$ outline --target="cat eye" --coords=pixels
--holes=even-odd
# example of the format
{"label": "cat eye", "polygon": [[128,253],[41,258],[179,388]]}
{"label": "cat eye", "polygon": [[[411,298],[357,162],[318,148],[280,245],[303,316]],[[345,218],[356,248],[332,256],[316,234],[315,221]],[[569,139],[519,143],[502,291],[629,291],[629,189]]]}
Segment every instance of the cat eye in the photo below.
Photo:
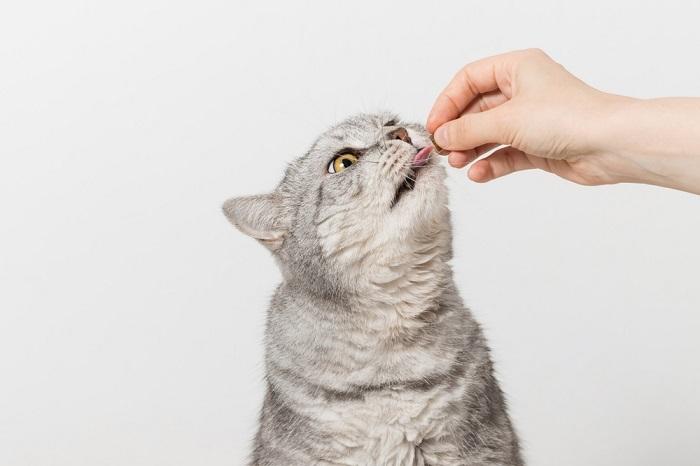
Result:
{"label": "cat eye", "polygon": [[384,124],[385,127],[394,126],[396,125],[396,120],[392,119],[393,120],[390,120]]}
{"label": "cat eye", "polygon": [[343,171],[358,162],[358,159],[356,155],[351,153],[345,153],[337,156],[329,163],[328,168],[328,173],[334,174],[335,173],[339,173]]}

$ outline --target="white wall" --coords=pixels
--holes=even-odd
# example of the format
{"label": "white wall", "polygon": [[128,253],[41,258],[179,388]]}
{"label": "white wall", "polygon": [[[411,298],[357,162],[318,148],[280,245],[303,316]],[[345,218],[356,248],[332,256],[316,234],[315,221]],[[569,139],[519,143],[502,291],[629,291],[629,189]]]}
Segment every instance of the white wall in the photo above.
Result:
{"label": "white wall", "polygon": [[[11,466],[151,466],[243,464],[262,393],[262,326],[267,301],[279,277],[267,252],[229,226],[218,209],[226,197],[272,189],[288,160],[303,153],[323,127],[353,112],[387,108],[422,122],[437,92],[461,65],[482,56],[517,48],[540,46],[583,79],[605,90],[637,96],[700,95],[698,2],[532,2],[295,2],[167,1],[73,2],[4,2],[0,16],[0,464]],[[449,182],[456,229],[454,264],[460,289],[485,328],[531,466],[698,465],[700,423],[700,197],[653,187],[624,185],[586,189],[537,172],[526,172],[484,186],[468,182],[463,171],[451,170]]]}

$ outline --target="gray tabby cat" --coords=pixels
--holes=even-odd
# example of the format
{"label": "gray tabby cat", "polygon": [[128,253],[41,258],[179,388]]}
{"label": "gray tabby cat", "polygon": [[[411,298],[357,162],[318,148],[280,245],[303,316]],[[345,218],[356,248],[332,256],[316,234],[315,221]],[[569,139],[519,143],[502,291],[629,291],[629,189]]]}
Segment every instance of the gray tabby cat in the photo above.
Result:
{"label": "gray tabby cat", "polygon": [[276,290],[268,312],[265,344],[267,390],[250,464],[257,466],[359,465],[522,465],[517,439],[507,414],[504,400],[493,373],[488,348],[479,327],[459,298],[448,262],[451,257],[451,230],[444,171],[432,158],[429,137],[420,125],[403,123],[391,114],[361,114],[346,120],[322,134],[307,153],[290,164],[282,181],[272,193],[231,199],[224,204],[224,213],[237,228],[272,250],[285,280]]}

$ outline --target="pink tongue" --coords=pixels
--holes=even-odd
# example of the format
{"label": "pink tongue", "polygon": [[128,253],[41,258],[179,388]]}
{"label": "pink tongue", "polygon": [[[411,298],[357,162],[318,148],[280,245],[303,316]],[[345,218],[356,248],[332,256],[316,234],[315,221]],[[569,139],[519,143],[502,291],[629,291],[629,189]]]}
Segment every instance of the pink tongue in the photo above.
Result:
{"label": "pink tongue", "polygon": [[433,148],[432,146],[427,146],[420,150],[414,157],[412,162],[412,166],[419,167],[425,165]]}

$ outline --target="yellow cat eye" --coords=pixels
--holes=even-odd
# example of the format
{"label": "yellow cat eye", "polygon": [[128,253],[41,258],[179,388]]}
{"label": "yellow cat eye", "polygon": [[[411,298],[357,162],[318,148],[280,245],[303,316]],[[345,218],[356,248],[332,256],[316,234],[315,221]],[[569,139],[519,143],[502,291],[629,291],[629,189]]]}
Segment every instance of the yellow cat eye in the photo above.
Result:
{"label": "yellow cat eye", "polygon": [[328,173],[339,173],[354,164],[358,162],[357,156],[351,153],[344,153],[346,154],[341,154],[334,158],[329,164],[328,169]]}

